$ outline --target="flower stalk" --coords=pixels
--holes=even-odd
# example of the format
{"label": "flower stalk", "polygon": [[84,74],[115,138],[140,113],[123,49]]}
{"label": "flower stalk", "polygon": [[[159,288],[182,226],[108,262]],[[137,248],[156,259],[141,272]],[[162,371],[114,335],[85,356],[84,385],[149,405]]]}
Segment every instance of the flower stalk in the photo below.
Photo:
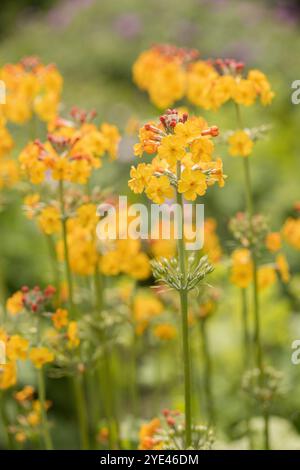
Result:
{"label": "flower stalk", "polygon": [[49,429],[49,425],[47,417],[46,402],[45,382],[43,370],[41,367],[38,371],[38,394],[41,407],[42,428],[44,444],[46,450],[53,450],[53,445],[51,435]]}
{"label": "flower stalk", "polygon": [[[185,407],[185,443],[187,448],[190,447],[192,440],[192,427],[191,416],[192,412],[191,407],[191,373],[190,352],[189,339],[188,316],[188,294],[186,288],[181,287],[179,293],[180,297],[181,313],[182,342],[183,352],[184,374]],[[180,270],[184,280],[186,278],[185,259],[185,244],[182,233],[182,237],[178,237],[178,253]],[[181,227],[183,227],[183,198],[177,191],[177,203],[181,206],[182,212],[182,220],[180,220]],[[177,178],[180,179],[181,171],[181,164],[179,160],[177,163]]]}

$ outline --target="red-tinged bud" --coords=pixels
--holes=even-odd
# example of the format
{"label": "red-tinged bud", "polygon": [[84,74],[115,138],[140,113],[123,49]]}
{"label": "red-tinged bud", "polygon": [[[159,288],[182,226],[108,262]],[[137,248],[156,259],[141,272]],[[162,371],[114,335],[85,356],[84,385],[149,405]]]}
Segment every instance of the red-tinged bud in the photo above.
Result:
{"label": "red-tinged bud", "polygon": [[54,286],[51,285],[47,286],[44,290],[44,295],[47,297],[54,295],[56,291],[56,288]]}
{"label": "red-tinged bud", "polygon": [[201,134],[202,136],[206,136],[211,135],[213,137],[215,137],[219,135],[219,130],[217,126],[211,126],[211,127],[202,131]]}
{"label": "red-tinged bud", "polygon": [[175,128],[177,123],[175,120],[172,120],[170,123],[170,127]]}
{"label": "red-tinged bud", "polygon": [[162,414],[166,417],[168,417],[170,414],[170,410],[166,409],[165,408],[162,412]]}
{"label": "red-tinged bud", "polygon": [[240,72],[244,69],[245,65],[243,62],[237,62],[235,68],[236,66],[236,71]]}
{"label": "red-tinged bud", "polygon": [[31,306],[31,310],[34,312],[36,312],[38,307],[37,304],[32,304]]}
{"label": "red-tinged bud", "polygon": [[27,286],[22,286],[21,290],[23,293],[27,293],[29,291],[29,287]]}
{"label": "red-tinged bud", "polygon": [[36,285],[37,286],[34,286],[33,290],[36,292],[40,291],[40,287]]}
{"label": "red-tinged bud", "polygon": [[90,111],[90,120],[93,120],[97,115],[97,111],[94,109]]}
{"label": "red-tinged bud", "polygon": [[185,123],[188,119],[188,113],[183,113],[182,118],[183,123]]}
{"label": "red-tinged bud", "polygon": [[174,418],[172,417],[167,417],[167,418],[166,420],[168,425],[172,427],[174,426],[176,422]]}

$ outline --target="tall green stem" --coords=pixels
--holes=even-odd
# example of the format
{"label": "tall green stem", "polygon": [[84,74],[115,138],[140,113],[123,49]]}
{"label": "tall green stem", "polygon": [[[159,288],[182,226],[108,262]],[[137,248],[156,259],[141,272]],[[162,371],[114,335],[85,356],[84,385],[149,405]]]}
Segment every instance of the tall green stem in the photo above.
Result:
{"label": "tall green stem", "polygon": [[73,288],[73,281],[70,267],[69,256],[69,252],[67,240],[67,218],[65,213],[64,198],[64,185],[63,180],[59,180],[59,197],[61,209],[62,226],[62,230],[64,250],[64,256],[65,270],[67,279],[68,287],[68,295],[69,301],[70,313],[74,315],[74,311]]}
{"label": "tall green stem", "polygon": [[2,424],[3,432],[5,437],[7,448],[8,449],[13,449],[14,447],[13,439],[11,434],[9,431],[9,422],[5,407],[5,395],[3,391],[0,391],[0,416]]}
{"label": "tall green stem", "polygon": [[[187,448],[191,446],[192,436],[191,407],[191,375],[190,352],[189,339],[188,316],[188,294],[186,289],[181,288],[179,293],[180,297],[181,311],[182,333],[183,358],[184,368],[184,379],[185,401],[185,443]],[[181,208],[181,220],[178,221],[178,253],[180,270],[184,281],[186,277],[185,258],[184,227],[184,206],[182,197],[177,191],[177,204],[179,204]],[[179,161],[177,163],[177,178],[179,181],[181,174],[181,165]]]}
{"label": "tall green stem", "polygon": [[206,403],[207,411],[209,422],[209,424],[215,424],[215,410],[212,389],[212,374],[211,359],[210,355],[208,338],[207,329],[207,319],[201,319],[200,323],[202,342],[202,349],[205,367],[204,375],[205,387]]}
{"label": "tall green stem", "polygon": [[245,288],[241,288],[241,293],[242,315],[242,319],[243,337],[244,359],[244,367],[245,371],[248,367],[250,362],[250,337],[249,333],[248,316],[247,294],[247,292]]}
{"label": "tall green stem", "polygon": [[41,407],[42,428],[42,432],[45,448],[47,450],[53,450],[53,446],[47,417],[46,403],[45,384],[43,369],[42,368],[38,370],[38,391],[39,399]]}
{"label": "tall green stem", "polygon": [[49,254],[51,262],[52,268],[52,272],[54,283],[56,290],[56,300],[57,304],[59,303],[60,295],[60,275],[57,262],[55,247],[54,241],[51,235],[46,235],[47,242],[49,250]]}
{"label": "tall green stem", "polygon": [[78,422],[80,430],[81,449],[85,450],[89,449],[89,434],[88,427],[87,412],[86,408],[85,403],[84,389],[82,381],[80,377],[74,377],[73,381],[74,393],[76,401],[77,408]]}
{"label": "tall green stem", "polygon": [[[103,391],[105,412],[109,431],[109,449],[118,449],[118,427],[114,412],[114,392],[111,367],[109,353],[106,343],[105,334],[101,334],[101,338],[103,350],[102,364],[99,364],[98,372],[101,386]],[[96,267],[94,275],[94,284],[96,301],[95,306],[98,313],[102,313],[104,306],[104,286],[103,279]]]}
{"label": "tall green stem", "polygon": [[[264,375],[262,346],[261,342],[260,323],[259,298],[258,287],[258,269],[257,256],[255,251],[255,247],[251,246],[251,253],[253,265],[253,296],[254,316],[255,326],[254,337],[256,352],[256,362],[257,366],[260,371],[260,378],[261,384],[263,383]],[[250,170],[249,157],[243,157],[243,162],[245,185],[247,209],[252,235],[254,231],[253,222],[254,209],[253,200],[253,196]],[[270,449],[269,440],[269,418],[268,414],[264,413],[265,435],[265,448]],[[241,114],[239,105],[236,105],[237,119],[239,127],[243,129]]]}

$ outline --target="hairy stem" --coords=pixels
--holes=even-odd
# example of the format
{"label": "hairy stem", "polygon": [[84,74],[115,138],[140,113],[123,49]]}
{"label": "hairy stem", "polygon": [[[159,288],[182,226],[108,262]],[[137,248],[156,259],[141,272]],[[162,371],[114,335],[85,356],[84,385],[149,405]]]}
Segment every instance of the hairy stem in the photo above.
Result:
{"label": "hairy stem", "polygon": [[[186,448],[191,447],[192,437],[191,406],[191,375],[190,352],[189,339],[188,316],[188,294],[186,289],[181,288],[179,293],[180,297],[181,310],[182,336],[183,355],[184,373],[185,406],[185,440]],[[177,203],[181,206],[182,214],[181,220],[179,220],[178,235],[178,254],[181,273],[184,279],[186,278],[185,257],[184,229],[184,212],[183,214],[184,206],[182,197],[177,191]],[[181,171],[181,167],[180,162],[177,162],[177,178],[180,179]]]}

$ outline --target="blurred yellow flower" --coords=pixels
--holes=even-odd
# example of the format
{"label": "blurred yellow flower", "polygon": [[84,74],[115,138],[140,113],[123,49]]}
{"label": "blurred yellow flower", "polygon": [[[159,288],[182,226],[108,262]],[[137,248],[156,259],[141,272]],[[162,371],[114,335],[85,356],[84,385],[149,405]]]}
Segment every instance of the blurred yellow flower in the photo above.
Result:
{"label": "blurred yellow flower", "polygon": [[246,157],[250,155],[252,151],[253,146],[253,142],[249,136],[246,132],[242,130],[238,130],[232,135],[228,138],[229,147],[229,151],[230,155],[235,156],[241,156]]}
{"label": "blurred yellow flower", "polygon": [[37,369],[41,369],[45,364],[53,362],[55,357],[53,352],[51,352],[48,348],[44,347],[35,347],[30,350],[29,354],[29,358]]}

